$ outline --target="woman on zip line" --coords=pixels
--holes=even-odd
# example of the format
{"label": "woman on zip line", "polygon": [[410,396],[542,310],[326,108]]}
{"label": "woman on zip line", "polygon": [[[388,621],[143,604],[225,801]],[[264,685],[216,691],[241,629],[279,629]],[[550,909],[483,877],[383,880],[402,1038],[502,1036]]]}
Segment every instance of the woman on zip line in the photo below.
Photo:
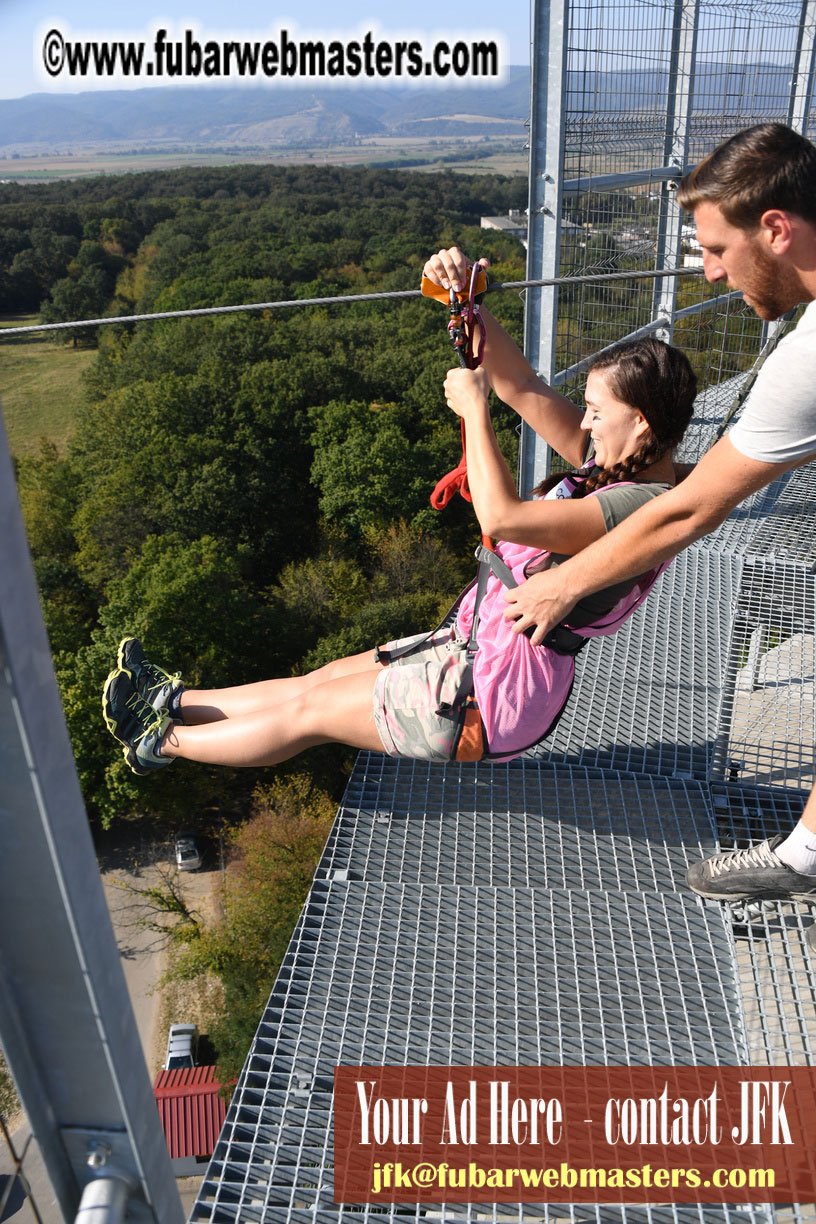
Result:
{"label": "woman on zip line", "polygon": [[[308,748],[329,742],[425,760],[512,759],[550,733],[568,700],[574,676],[574,657],[590,637],[613,632],[644,599],[663,567],[600,592],[580,604],[541,646],[534,646],[505,619],[504,589],[588,546],[647,501],[673,486],[679,477],[671,456],[690,420],[697,380],[684,353],[650,336],[599,353],[587,377],[584,411],[542,381],[489,311],[481,309],[486,335],[481,368],[449,370],[444,385],[447,404],[465,425],[469,492],[483,534],[499,540],[484,572],[474,633],[475,580],[456,604],[456,616],[436,630],[335,661],[313,672],[216,690],[194,689],[150,661],[136,638],[124,639],[103,691],[104,717],[134,773],[146,774],[180,759],[235,767],[275,765]],[[487,400],[490,388],[576,470],[548,478],[529,501],[520,497],[496,441]],[[423,274],[443,290],[463,291],[471,265],[456,247],[431,256]]]}

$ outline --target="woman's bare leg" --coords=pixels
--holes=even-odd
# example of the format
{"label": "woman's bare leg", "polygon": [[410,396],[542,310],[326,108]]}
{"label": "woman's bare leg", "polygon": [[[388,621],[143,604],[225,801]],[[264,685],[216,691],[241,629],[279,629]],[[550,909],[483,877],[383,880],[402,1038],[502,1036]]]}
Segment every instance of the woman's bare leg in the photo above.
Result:
{"label": "woman's bare leg", "polygon": [[379,665],[375,662],[373,649],[337,660],[302,676],[285,677],[217,690],[185,689],[180,698],[180,710],[186,726],[194,726],[239,717],[267,710],[274,705],[282,705],[316,686],[341,677],[379,669]]}
{"label": "woman's bare leg", "polygon": [[334,678],[307,688],[287,701],[275,700],[264,709],[195,726],[175,725],[167,732],[162,743],[161,754],[204,763],[237,767],[275,765],[310,747],[327,742],[345,743],[355,748],[384,751],[373,717],[373,688],[381,669],[372,665],[370,655],[368,670]]}

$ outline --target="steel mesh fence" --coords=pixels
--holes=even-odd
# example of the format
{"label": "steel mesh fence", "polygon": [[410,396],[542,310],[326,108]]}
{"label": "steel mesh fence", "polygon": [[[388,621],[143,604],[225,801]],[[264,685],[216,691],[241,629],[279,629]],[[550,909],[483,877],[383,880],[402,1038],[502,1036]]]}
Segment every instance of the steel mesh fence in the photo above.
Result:
{"label": "steel mesh fence", "polygon": [[[589,275],[624,269],[640,270],[701,265],[691,217],[681,216],[673,199],[677,177],[725,138],[744,127],[767,120],[790,122],[795,113],[803,75],[797,55],[804,11],[799,3],[674,3],[669,0],[627,0],[599,5],[575,0],[569,5],[565,91],[560,119],[564,178],[557,265],[564,275]],[[555,361],[567,395],[581,395],[585,375],[569,371],[596,351],[662,319],[663,329],[690,356],[704,391],[750,371],[763,340],[763,325],[742,301],[697,279],[680,278],[675,287],[638,282],[575,286],[560,293],[553,341]],[[699,457],[710,441],[707,431],[692,427],[686,443],[687,456]]]}

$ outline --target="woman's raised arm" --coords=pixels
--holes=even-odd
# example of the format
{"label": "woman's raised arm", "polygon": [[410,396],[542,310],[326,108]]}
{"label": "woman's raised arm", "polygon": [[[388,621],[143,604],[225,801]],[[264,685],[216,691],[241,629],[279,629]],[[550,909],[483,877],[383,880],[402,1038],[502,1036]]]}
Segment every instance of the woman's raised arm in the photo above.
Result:
{"label": "woman's raised arm", "polygon": [[[572,465],[578,467],[583,462],[586,446],[586,433],[580,429],[583,412],[568,399],[548,386],[536,373],[513,340],[483,305],[480,310],[486,326],[486,338],[483,365],[491,386],[499,398],[516,411],[529,426]],[[463,289],[468,284],[467,259],[459,248],[449,248],[430,257],[423,270],[424,276],[445,288]]]}
{"label": "woman's raised arm", "polygon": [[498,446],[489,413],[487,376],[483,369],[473,371],[457,368],[449,371],[444,386],[448,406],[465,422],[469,487],[476,515],[484,534],[510,542],[533,546],[571,556],[605,534],[606,528],[598,498],[526,501],[519,497],[511,474]]}

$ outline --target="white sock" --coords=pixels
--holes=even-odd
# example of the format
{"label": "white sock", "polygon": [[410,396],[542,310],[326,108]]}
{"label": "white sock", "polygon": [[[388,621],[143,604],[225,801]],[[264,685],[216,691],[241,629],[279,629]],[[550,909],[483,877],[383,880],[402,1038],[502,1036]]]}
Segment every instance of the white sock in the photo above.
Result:
{"label": "white sock", "polygon": [[795,870],[803,874],[816,874],[816,834],[807,828],[801,819],[786,840],[779,845],[774,852],[778,858]]}

